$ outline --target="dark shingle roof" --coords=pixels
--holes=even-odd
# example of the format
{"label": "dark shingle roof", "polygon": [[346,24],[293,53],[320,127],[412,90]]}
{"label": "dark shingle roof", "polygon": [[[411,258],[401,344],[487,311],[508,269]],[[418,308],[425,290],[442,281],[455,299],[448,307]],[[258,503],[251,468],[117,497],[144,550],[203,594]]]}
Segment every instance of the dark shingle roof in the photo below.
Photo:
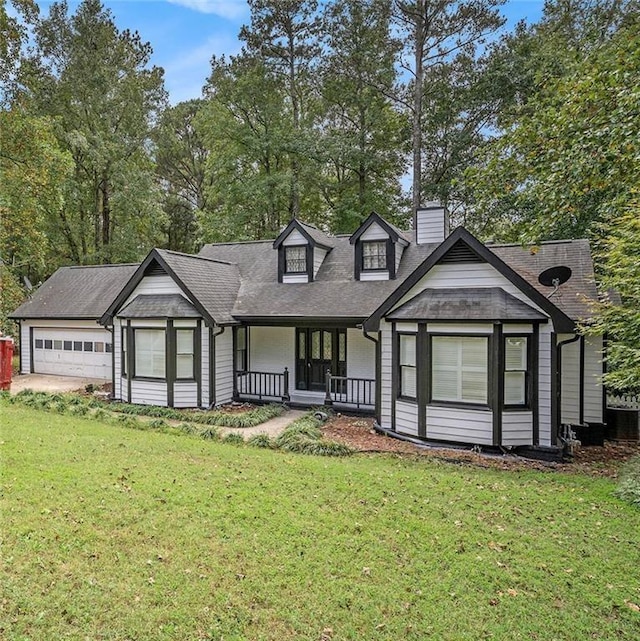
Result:
{"label": "dark shingle roof", "polygon": [[[332,237],[334,248],[326,257],[313,283],[294,284],[277,282],[277,253],[272,246],[272,241],[212,244],[203,247],[199,255],[231,262],[238,265],[243,280],[232,313],[239,317],[265,317],[366,318],[437,248],[437,244],[414,245],[414,232],[405,232],[405,236],[413,242],[404,250],[395,281],[355,281],[353,273],[354,259],[353,248],[347,236]],[[539,284],[537,278],[540,272],[552,266],[563,264],[572,268],[572,276],[550,300],[562,311],[573,319],[587,319],[590,315],[590,306],[583,298],[593,299],[597,296],[588,240],[571,240],[542,243],[535,254],[519,245],[490,245],[489,249],[544,296],[548,296],[551,290]]]}
{"label": "dark shingle roof", "polygon": [[398,283],[411,273],[433,250],[435,245],[411,245],[404,250],[396,280],[384,281],[357,281],[354,277],[354,252],[348,236],[338,236],[332,239],[334,247],[326,256],[313,282],[298,284],[277,282],[278,267],[277,260],[278,252],[272,248],[272,241],[204,245],[200,255],[236,263],[242,276],[242,281],[233,313],[239,317],[285,317],[338,318],[363,319],[369,316],[386,297],[397,287]]}
{"label": "dark shingle roof", "polygon": [[14,311],[10,317],[21,319],[34,318],[99,319],[137,269],[137,264],[114,265],[63,267],[59,269],[35,291],[32,297]]}
{"label": "dark shingle roof", "polygon": [[386,317],[393,320],[403,320],[408,321],[425,320],[502,321],[546,321],[547,317],[537,310],[498,287],[487,288],[458,288],[426,289]]}
{"label": "dark shingle roof", "polygon": [[545,296],[551,294],[553,288],[543,286],[538,281],[539,274],[546,269],[561,265],[569,267],[572,271],[571,278],[559,287],[550,300],[568,316],[575,320],[588,320],[593,314],[590,301],[596,301],[598,297],[589,242],[583,239],[544,242],[534,248],[524,248],[520,245],[488,245],[489,249],[506,263]]}
{"label": "dark shingle roof", "polygon": [[240,273],[237,266],[223,261],[165,250],[155,250],[194,297],[218,324],[225,324],[234,322],[231,312],[240,286]]}
{"label": "dark shingle roof", "polygon": [[125,318],[197,318],[201,315],[190,302],[180,294],[167,294],[163,295],[139,295],[118,312],[118,316]]}

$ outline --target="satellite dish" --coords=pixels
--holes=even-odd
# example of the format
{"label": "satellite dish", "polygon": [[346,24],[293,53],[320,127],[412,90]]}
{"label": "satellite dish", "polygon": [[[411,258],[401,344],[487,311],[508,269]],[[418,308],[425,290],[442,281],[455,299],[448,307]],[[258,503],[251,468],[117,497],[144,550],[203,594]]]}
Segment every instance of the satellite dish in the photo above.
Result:
{"label": "satellite dish", "polygon": [[550,267],[539,274],[538,279],[539,283],[548,287],[558,287],[568,281],[572,275],[572,271],[569,267],[560,265],[561,266]]}
{"label": "satellite dish", "polygon": [[33,290],[33,286],[28,277],[26,275],[24,276],[23,277],[23,281],[27,290],[28,291],[29,291]]}

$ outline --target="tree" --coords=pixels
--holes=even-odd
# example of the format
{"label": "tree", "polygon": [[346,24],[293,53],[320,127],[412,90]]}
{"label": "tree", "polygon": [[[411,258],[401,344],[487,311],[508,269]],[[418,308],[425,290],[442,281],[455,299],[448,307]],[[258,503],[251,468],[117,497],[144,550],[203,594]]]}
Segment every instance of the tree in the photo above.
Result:
{"label": "tree", "polygon": [[504,22],[497,9],[505,0],[394,0],[396,24],[404,45],[404,51],[401,60],[401,67],[408,76],[408,81],[402,84],[396,94],[396,100],[406,108],[411,117],[412,179],[412,206],[414,210],[420,205],[424,195],[423,182],[424,125],[432,116],[432,110],[427,111],[424,107],[444,96],[434,91],[435,87],[442,91],[441,83],[431,84],[430,79],[434,74],[441,79],[447,75],[441,71],[449,65],[459,65],[461,54],[464,58],[475,57],[477,47],[483,44],[488,35],[495,32]]}
{"label": "tree", "polygon": [[198,213],[198,218],[203,238],[207,241],[254,239],[272,236],[289,217],[291,189],[291,166],[289,154],[292,132],[282,114],[287,112],[286,97],[278,80],[266,70],[262,59],[244,52],[228,61],[224,58],[212,60],[212,72],[206,88],[207,99],[196,121],[196,128],[209,152],[205,173],[208,184],[206,209]]}
{"label": "tree", "polygon": [[390,22],[390,2],[386,0],[336,0],[325,9],[325,53],[319,71],[322,82],[322,146],[325,161],[323,195],[330,209],[330,226],[333,232],[352,232],[374,209],[387,216],[396,217],[399,199],[399,179],[403,171],[403,120],[380,87],[392,87],[396,77],[394,65],[395,47],[389,34]]}
{"label": "tree", "polygon": [[596,314],[592,323],[584,326],[583,331],[590,334],[607,335],[608,345],[606,354],[607,372],[604,377],[605,384],[611,389],[624,393],[640,393],[640,190],[636,190],[632,198],[609,227],[609,233],[602,242],[598,258],[600,264],[606,266],[599,279],[601,291],[613,292],[606,300],[596,305],[594,310]]}
{"label": "tree", "polygon": [[609,40],[593,50],[583,62],[575,65],[571,74],[548,84],[545,90],[530,98],[525,109],[506,133],[488,143],[484,163],[468,172],[467,181],[475,197],[474,214],[468,221],[473,230],[501,239],[536,241],[540,239],[588,237],[597,240],[607,233],[607,227],[627,203],[638,184],[640,173],[640,121],[638,117],[640,101],[640,37],[637,32],[638,22],[632,19]]}
{"label": "tree", "polygon": [[285,112],[289,117],[292,131],[289,152],[291,165],[289,214],[296,217],[300,212],[301,184],[305,160],[309,155],[309,135],[314,114],[313,105],[315,93],[312,81],[315,60],[319,53],[318,38],[319,20],[317,13],[317,0],[248,0],[251,13],[251,24],[240,29],[240,38],[246,42],[249,54],[260,58],[264,65],[264,71],[281,81],[283,91],[287,98],[288,108]]}
{"label": "tree", "polygon": [[72,155],[75,167],[65,195],[67,206],[59,212],[54,240],[61,250],[61,259],[79,263],[105,262],[137,259],[150,245],[155,244],[157,223],[161,216],[148,148],[151,124],[166,101],[161,69],[148,67],[151,51],[150,45],[143,43],[137,33],[118,31],[108,10],[104,10],[99,0],[84,0],[70,18],[66,2],[53,3],[49,16],[38,24],[35,31],[35,52],[20,71],[25,91],[40,115],[55,116],[57,136],[60,142]]}
{"label": "tree", "polygon": [[179,104],[164,111],[154,132],[156,171],[163,195],[163,209],[166,215],[166,222],[163,228],[166,238],[166,245],[169,249],[188,252],[193,251],[197,232],[196,212],[207,210],[207,191],[212,182],[205,175],[205,167],[209,152],[205,147],[195,125],[196,118],[203,104],[203,100],[191,100]]}

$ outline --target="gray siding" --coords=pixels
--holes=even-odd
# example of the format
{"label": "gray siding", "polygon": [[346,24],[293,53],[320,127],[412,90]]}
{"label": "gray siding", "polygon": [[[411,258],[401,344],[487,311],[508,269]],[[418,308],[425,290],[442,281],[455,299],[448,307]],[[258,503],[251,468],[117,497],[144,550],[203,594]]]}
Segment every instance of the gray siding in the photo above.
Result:
{"label": "gray siding", "polygon": [[[562,347],[561,366],[561,423],[566,424],[579,424],[580,408],[580,354],[579,341],[567,344]],[[559,343],[562,341],[573,338],[573,334],[562,334],[557,337]]]}
{"label": "gray siding", "polygon": [[215,366],[216,388],[216,404],[228,403],[232,400],[233,392],[233,341],[231,328],[228,328],[221,334],[215,337],[215,355],[216,361]]}
{"label": "gray siding", "polygon": [[502,417],[502,445],[509,446],[533,445],[533,417],[532,412],[518,411],[520,412],[503,412]]}
{"label": "gray siding", "polygon": [[133,379],[131,382],[132,397],[131,402],[136,404],[166,406],[167,404],[167,386],[165,381],[150,381]]}
{"label": "gray siding", "polygon": [[584,420],[588,423],[603,423],[603,417],[602,412],[603,408],[603,388],[601,380],[602,375],[603,341],[601,336],[590,336],[585,338],[584,392]]}
{"label": "gray siding", "polygon": [[492,412],[488,411],[472,410],[435,406],[427,406],[427,438],[439,440],[486,445],[492,445],[493,441]]}
{"label": "gray siding", "polygon": [[375,379],[375,344],[371,341],[365,338],[360,330],[352,329],[347,329],[347,377],[359,378]]}
{"label": "gray siding", "polygon": [[539,444],[548,446],[551,445],[551,382],[552,378],[551,365],[551,328],[548,324],[540,326],[539,343],[539,371],[538,375],[539,387]]}
{"label": "gray siding", "polygon": [[416,213],[416,239],[418,244],[431,243],[441,243],[448,234],[448,227],[445,212],[443,208],[423,210],[418,209]]}
{"label": "gray siding", "polygon": [[201,331],[201,364],[202,386],[202,407],[208,407],[210,403],[209,394],[209,328],[203,324]]}
{"label": "gray siding", "polygon": [[179,408],[190,408],[197,407],[197,386],[196,382],[174,382],[174,407]]}
{"label": "gray siding", "polygon": [[20,327],[20,339],[21,361],[21,374],[27,374],[31,373],[30,368],[31,351],[32,347],[30,341],[30,324],[26,321],[22,321]]}
{"label": "gray siding", "polygon": [[400,433],[416,436],[418,435],[418,408],[417,403],[414,403],[398,400],[396,402],[396,430]]}
{"label": "gray siding", "polygon": [[380,420],[383,427],[390,428],[392,424],[392,379],[392,342],[391,325],[381,321],[380,329],[381,351],[381,397]]}

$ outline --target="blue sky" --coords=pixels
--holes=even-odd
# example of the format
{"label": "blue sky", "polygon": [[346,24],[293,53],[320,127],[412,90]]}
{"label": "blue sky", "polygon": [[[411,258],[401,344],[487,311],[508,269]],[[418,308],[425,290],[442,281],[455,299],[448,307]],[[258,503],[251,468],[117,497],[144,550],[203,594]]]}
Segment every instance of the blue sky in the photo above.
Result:
{"label": "blue sky", "polygon": [[[246,0],[103,0],[103,4],[111,10],[118,28],[138,31],[144,41],[150,42],[154,52],[151,63],[164,68],[166,85],[172,104],[200,96],[202,87],[209,73],[211,55],[234,54],[241,48],[237,36],[242,24],[248,23],[249,13]],[[508,26],[512,26],[521,19],[533,22],[540,17],[544,2],[540,0],[508,0],[502,10],[508,21]],[[39,0],[41,11],[46,15],[51,2]],[[70,12],[75,11],[79,1],[69,0]]]}

